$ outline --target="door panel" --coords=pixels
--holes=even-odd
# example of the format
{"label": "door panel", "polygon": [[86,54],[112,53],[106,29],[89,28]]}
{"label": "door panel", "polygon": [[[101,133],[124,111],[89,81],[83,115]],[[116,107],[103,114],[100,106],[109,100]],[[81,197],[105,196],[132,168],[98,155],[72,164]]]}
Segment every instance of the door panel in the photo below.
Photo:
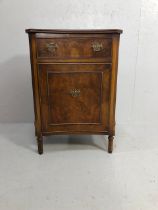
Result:
{"label": "door panel", "polygon": [[87,131],[96,132],[102,131],[106,131],[108,127],[107,128],[109,116],[108,117],[109,109],[109,95],[111,64],[39,64],[39,71],[41,104],[42,124],[43,131],[46,132],[61,131],[59,132]]}
{"label": "door panel", "polygon": [[62,73],[58,72],[58,73],[49,72],[47,75],[48,79],[48,94],[49,114],[49,124],[65,124],[69,123],[73,124],[78,123],[82,124],[87,123],[100,123],[100,113],[101,109],[100,107],[101,103],[102,79],[102,73],[97,72],[93,73],[89,72],[76,72]]}

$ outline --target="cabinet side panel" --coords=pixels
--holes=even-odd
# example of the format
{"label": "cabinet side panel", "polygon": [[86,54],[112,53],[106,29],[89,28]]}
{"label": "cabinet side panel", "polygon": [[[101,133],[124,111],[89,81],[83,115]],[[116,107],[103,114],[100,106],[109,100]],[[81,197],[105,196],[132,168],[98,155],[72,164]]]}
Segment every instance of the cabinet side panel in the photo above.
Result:
{"label": "cabinet side panel", "polygon": [[40,106],[40,100],[39,93],[38,76],[38,72],[36,62],[36,47],[35,38],[35,34],[29,34],[29,38],[30,54],[31,69],[32,77],[32,85],[33,93],[34,105],[35,121],[35,133],[38,137],[40,135],[41,131],[41,123]]}
{"label": "cabinet side panel", "polygon": [[118,35],[113,35],[112,50],[112,70],[111,74],[110,89],[110,109],[109,126],[109,135],[115,135],[115,115],[116,99],[116,95],[117,83],[117,79],[118,63],[118,56],[119,44],[119,40],[120,36]]}

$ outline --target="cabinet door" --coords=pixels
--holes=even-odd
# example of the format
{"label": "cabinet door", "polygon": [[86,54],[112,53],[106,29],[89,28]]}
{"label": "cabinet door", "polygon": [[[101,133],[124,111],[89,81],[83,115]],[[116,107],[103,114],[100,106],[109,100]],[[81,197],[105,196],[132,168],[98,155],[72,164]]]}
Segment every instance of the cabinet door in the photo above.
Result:
{"label": "cabinet door", "polygon": [[39,64],[39,80],[40,98],[41,104],[42,126],[42,132],[67,133],[94,133],[105,132],[108,130],[109,112],[109,100],[110,84],[110,80],[111,64]]}

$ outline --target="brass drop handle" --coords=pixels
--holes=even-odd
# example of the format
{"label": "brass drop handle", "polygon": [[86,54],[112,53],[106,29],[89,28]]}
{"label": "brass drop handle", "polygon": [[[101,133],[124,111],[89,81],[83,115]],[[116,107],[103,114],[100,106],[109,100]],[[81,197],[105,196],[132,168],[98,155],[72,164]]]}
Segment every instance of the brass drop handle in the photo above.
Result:
{"label": "brass drop handle", "polygon": [[71,91],[70,89],[70,94],[72,97],[76,97],[80,96],[80,89],[72,89]]}
{"label": "brass drop handle", "polygon": [[56,43],[50,42],[52,43],[46,43],[46,47],[48,52],[54,54],[55,53],[57,48],[58,48],[58,45]]}
{"label": "brass drop handle", "polygon": [[93,51],[97,52],[103,50],[103,46],[102,43],[95,42],[93,43],[92,44]]}

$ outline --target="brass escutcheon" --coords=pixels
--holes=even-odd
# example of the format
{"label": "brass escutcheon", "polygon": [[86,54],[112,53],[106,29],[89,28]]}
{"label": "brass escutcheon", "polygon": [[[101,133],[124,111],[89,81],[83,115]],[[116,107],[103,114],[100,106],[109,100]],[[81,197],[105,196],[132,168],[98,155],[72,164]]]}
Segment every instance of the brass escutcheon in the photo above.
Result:
{"label": "brass escutcheon", "polygon": [[72,89],[71,91],[70,89],[70,94],[72,97],[76,97],[80,96],[80,89]]}
{"label": "brass escutcheon", "polygon": [[103,47],[102,43],[95,42],[93,43],[92,44],[93,51],[100,51],[104,48]]}
{"label": "brass escutcheon", "polygon": [[56,43],[50,42],[52,43],[46,43],[46,47],[48,52],[54,54],[55,53],[58,46]]}

